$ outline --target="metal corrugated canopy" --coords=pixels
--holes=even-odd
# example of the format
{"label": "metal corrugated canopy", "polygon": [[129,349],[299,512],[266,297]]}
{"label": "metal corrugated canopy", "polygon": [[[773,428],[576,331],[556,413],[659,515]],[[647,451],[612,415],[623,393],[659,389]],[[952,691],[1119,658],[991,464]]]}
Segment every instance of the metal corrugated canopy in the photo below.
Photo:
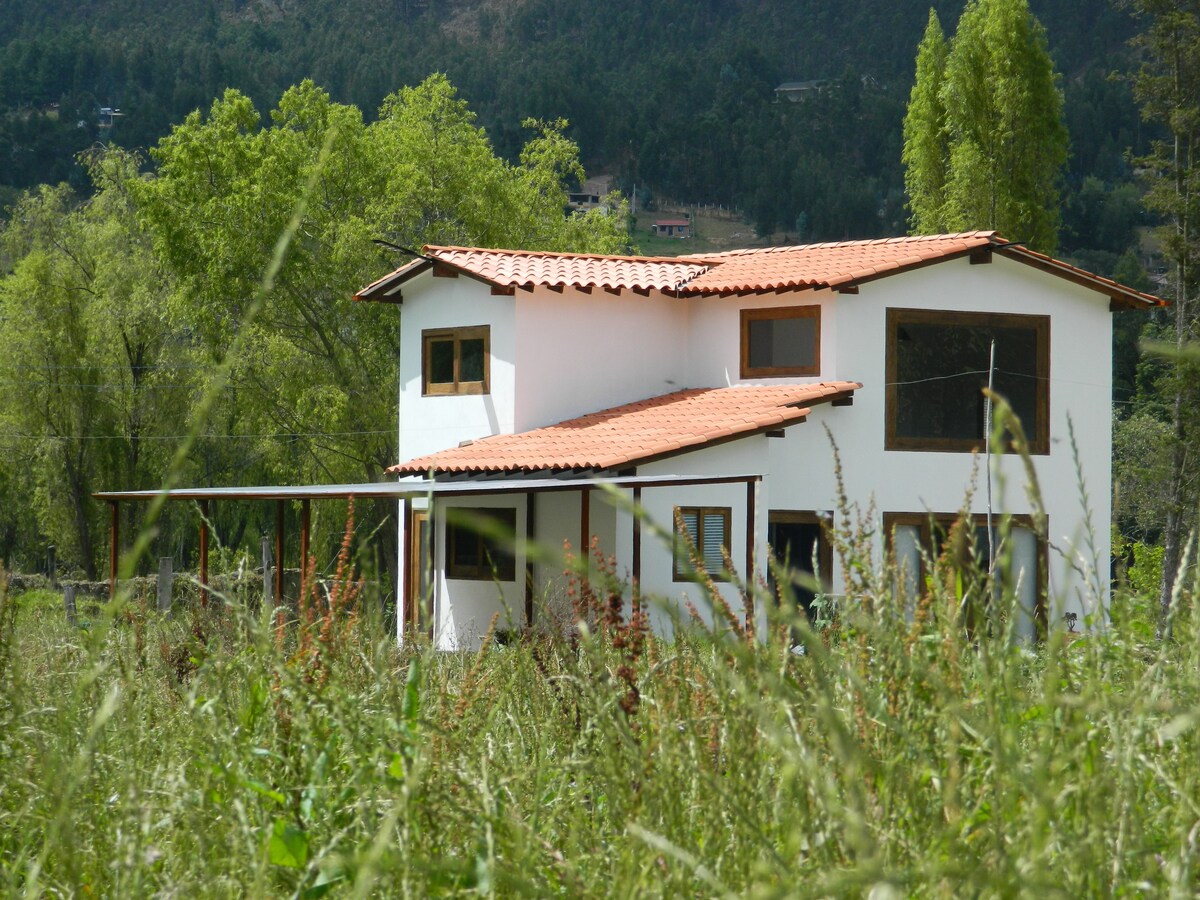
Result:
{"label": "metal corrugated canopy", "polygon": [[172,500],[285,500],[365,498],[393,498],[398,499],[430,495],[449,496],[485,493],[527,493],[586,489],[604,485],[623,488],[691,485],[746,482],[761,480],[761,474],[709,477],[651,476],[632,476],[573,478],[514,478],[468,481],[431,481],[427,479],[409,479],[392,482],[287,486],[180,488],[164,490],[116,491],[93,493],[96,499],[111,501],[147,501],[163,495]]}

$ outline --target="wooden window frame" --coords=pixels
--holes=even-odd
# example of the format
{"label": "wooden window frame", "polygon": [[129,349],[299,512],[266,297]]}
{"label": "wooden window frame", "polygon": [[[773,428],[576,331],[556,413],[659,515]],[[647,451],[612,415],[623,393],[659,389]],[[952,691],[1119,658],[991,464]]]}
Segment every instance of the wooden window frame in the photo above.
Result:
{"label": "wooden window frame", "polygon": [[[673,582],[695,582],[700,575],[692,566],[688,554],[686,540],[678,530],[679,518],[689,512],[695,512],[697,516],[697,531],[696,550],[703,558],[704,536],[704,515],[720,514],[723,518],[724,535],[723,550],[732,557],[732,507],[724,506],[675,506],[673,511],[674,531]],[[723,568],[717,572],[707,571],[708,577],[715,582],[727,582],[730,578]]]}
{"label": "wooden window frame", "polygon": [[[511,535],[515,535],[517,507],[465,507],[455,506],[446,508],[445,545],[445,572],[447,580],[516,582],[517,571],[515,551],[511,551],[496,546],[488,534],[471,522],[472,518],[490,518],[496,522],[497,527],[504,529]],[[475,545],[475,551],[479,562],[473,565],[455,564],[456,550],[459,541],[467,541]]]}
{"label": "wooden window frame", "polygon": [[[481,395],[490,393],[490,325],[427,329],[422,330],[422,396]],[[432,360],[430,350],[430,343],[452,339],[454,343],[454,380],[450,382],[432,382],[431,377]],[[460,381],[461,346],[462,341],[483,339],[483,381]]]}
{"label": "wooden window frame", "polygon": [[900,326],[907,323],[930,325],[1018,328],[1031,328],[1036,336],[1036,377],[1035,420],[1032,431],[1028,422],[1023,422],[1030,454],[1048,456],[1050,447],[1050,317],[1040,315],[897,308],[888,308],[886,315],[885,387],[885,450],[947,452],[963,453],[983,450],[986,438],[900,437],[897,433],[897,420],[899,401],[897,337]]}
{"label": "wooden window frame", "polygon": [[[821,369],[821,306],[816,305],[789,307],[768,307],[741,309],[740,314],[740,377],[744,379],[754,378],[777,377],[819,376]],[[809,366],[782,366],[750,367],[750,322],[767,320],[783,320],[795,318],[811,318],[815,320],[814,337],[814,363]]]}
{"label": "wooden window frame", "polygon": [[[947,531],[960,519],[961,513],[936,513],[884,512],[882,518],[886,550],[892,553],[895,526],[915,526],[919,528],[920,569],[916,574],[919,584],[923,585],[928,574],[927,561],[935,555],[932,540],[934,525]],[[1035,591],[1036,605],[1034,612],[1034,621],[1039,633],[1045,635],[1047,626],[1046,593],[1048,585],[1049,547],[1048,541],[1037,529],[1031,514],[992,514],[993,529],[999,530],[1002,517],[1006,518],[1010,524],[1033,531],[1037,542],[1037,566]],[[988,517],[986,513],[968,514],[973,528],[986,527]],[[1047,533],[1049,528],[1047,519],[1046,526]]]}

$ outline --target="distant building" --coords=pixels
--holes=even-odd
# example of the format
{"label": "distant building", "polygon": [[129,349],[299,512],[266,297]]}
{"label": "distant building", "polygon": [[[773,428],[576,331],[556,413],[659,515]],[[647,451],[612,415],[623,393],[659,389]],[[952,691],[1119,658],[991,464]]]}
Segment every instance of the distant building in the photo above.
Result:
{"label": "distant building", "polygon": [[784,82],[774,89],[776,101],[783,100],[795,102],[821,92],[829,83],[829,79],[815,79],[813,80]]}
{"label": "distant building", "polygon": [[691,221],[687,219],[665,219],[656,221],[653,226],[653,233],[660,236],[675,238],[687,238],[691,236]]}
{"label": "distant building", "polygon": [[[782,83],[774,89],[776,103],[783,99],[792,102],[796,102],[816,96],[824,92],[832,85],[836,83],[834,79],[813,79],[804,81],[791,81]],[[868,74],[863,74],[859,80],[864,88],[879,89],[879,83],[874,77]]]}
{"label": "distant building", "polygon": [[568,192],[568,205],[575,210],[586,210],[599,207],[603,200],[612,189],[612,175],[599,175],[587,179],[581,184],[579,191]]}

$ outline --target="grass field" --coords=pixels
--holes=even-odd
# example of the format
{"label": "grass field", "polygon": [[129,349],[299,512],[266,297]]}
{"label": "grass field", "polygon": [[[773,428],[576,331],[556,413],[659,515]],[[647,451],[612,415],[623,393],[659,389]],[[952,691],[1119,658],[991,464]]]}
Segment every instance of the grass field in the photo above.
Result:
{"label": "grass field", "polygon": [[[964,579],[943,559],[909,618],[893,592],[894,573],[861,567],[831,622],[813,633],[804,620],[778,621],[764,640],[751,640],[732,622],[717,631],[685,626],[672,644],[651,639],[608,592],[578,594],[578,615],[591,624],[572,639],[544,634],[471,654],[437,653],[420,644],[399,649],[378,623],[359,616],[353,591],[299,609],[298,622],[278,623],[231,597],[224,609],[156,617],[138,606],[114,604],[83,628],[68,628],[53,594],[0,597],[0,888],[6,896],[620,896],[973,897],[1194,896],[1200,888],[1200,618],[1187,591],[1180,598],[1171,642],[1148,638],[1148,605],[1126,594],[1115,599],[1113,627],[1072,643],[1059,631],[1035,648],[1011,643],[1005,599],[987,607],[989,627],[968,635],[960,617]],[[783,635],[796,627],[807,652],[793,653]]]}

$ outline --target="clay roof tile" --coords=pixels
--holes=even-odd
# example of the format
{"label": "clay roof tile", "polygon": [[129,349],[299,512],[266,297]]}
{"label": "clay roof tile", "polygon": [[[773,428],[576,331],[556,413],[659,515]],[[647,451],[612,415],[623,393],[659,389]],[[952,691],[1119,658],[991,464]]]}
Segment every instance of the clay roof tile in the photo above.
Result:
{"label": "clay roof tile", "polygon": [[615,407],[522,433],[498,435],[408,461],[387,470],[397,475],[490,473],[495,474],[579,470],[603,470],[629,466],[658,457],[800,421],[810,413],[812,404],[851,396],[862,385],[856,382],[836,382],[819,384],[753,385],[704,389],[688,389]]}

